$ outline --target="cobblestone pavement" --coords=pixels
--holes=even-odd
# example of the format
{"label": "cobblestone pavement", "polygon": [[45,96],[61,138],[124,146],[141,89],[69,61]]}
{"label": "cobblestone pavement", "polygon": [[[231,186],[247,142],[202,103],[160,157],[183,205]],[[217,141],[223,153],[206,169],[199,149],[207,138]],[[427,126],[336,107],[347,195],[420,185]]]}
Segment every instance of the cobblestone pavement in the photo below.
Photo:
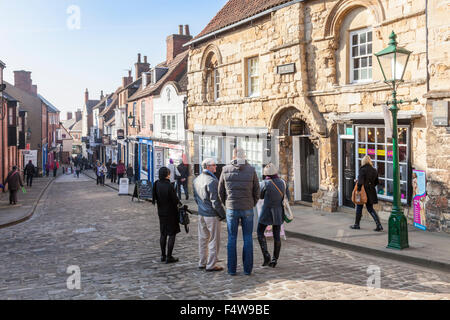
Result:
{"label": "cobblestone pavement", "polygon": [[[207,273],[197,269],[197,242],[196,217],[192,218],[191,234],[182,233],[178,236],[174,254],[181,262],[171,265],[160,263],[158,220],[154,208],[148,203],[132,203],[130,197],[120,197],[109,188],[96,186],[94,181],[87,179],[74,180],[67,178],[53,183],[44,195],[32,219],[22,224],[0,231],[0,299],[186,299],[190,300],[217,299],[391,299],[450,299],[450,274],[322,246],[295,239],[284,241],[279,266],[275,269],[261,268],[262,258],[255,240],[255,267],[253,276],[243,276],[242,265],[238,265],[238,275],[232,278],[225,273]],[[79,266],[81,271],[81,290],[67,290],[67,268],[74,265]],[[381,269],[381,289],[367,288],[368,268],[374,265]],[[226,265],[226,225],[223,224],[221,258]]]}

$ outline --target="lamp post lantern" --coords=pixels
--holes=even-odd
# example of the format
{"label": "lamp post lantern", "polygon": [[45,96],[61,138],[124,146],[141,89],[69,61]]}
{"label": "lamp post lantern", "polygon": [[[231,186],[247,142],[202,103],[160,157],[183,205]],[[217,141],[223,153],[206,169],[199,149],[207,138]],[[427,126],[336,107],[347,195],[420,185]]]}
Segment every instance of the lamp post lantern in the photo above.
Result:
{"label": "lamp post lantern", "polygon": [[[399,108],[398,105],[411,101],[398,100],[396,90],[398,86],[403,80],[406,68],[411,52],[403,48],[397,47],[396,35],[393,31],[390,36],[389,46],[380,52],[375,54],[379,63],[385,82],[392,87],[392,100],[386,103],[393,106],[390,109],[393,119],[393,135],[392,139],[393,145],[393,187],[394,187],[392,212],[389,221],[389,239],[388,248],[397,249],[401,250],[409,247],[407,223],[407,220],[403,213],[401,202],[400,187],[399,155],[398,138],[398,125],[397,121]],[[411,100],[416,102],[419,100],[415,99]]]}
{"label": "lamp post lantern", "polygon": [[135,128],[136,128],[135,121],[135,117],[130,111],[130,114],[128,118],[128,122],[130,127]]}

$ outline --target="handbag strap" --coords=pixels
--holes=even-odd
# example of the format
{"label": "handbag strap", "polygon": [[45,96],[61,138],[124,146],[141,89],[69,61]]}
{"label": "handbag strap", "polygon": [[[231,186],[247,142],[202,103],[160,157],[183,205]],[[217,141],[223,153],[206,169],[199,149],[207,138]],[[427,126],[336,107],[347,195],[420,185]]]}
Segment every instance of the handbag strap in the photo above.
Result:
{"label": "handbag strap", "polygon": [[283,198],[284,200],[284,195],[281,191],[273,181],[274,180],[270,180],[271,182],[275,187],[281,195]]}

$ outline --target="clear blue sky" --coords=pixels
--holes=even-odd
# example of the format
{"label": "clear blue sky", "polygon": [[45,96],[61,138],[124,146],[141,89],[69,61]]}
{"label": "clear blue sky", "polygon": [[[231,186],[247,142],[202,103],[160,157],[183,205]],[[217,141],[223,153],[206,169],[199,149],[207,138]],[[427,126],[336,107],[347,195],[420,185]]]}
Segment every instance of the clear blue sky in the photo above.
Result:
{"label": "clear blue sky", "polygon": [[[192,35],[196,36],[225,4],[227,0],[139,0],[131,1],[109,0],[0,0],[0,60],[6,64],[5,80],[13,84],[13,70],[26,70],[32,72],[33,83],[38,85],[38,92],[60,109],[64,118],[67,111],[72,111],[82,106],[84,99],[84,91],[88,87],[91,99],[98,99],[101,89],[106,93],[114,92],[121,83],[121,78],[127,74],[126,69],[134,68],[138,52],[148,56],[149,64],[154,65],[166,60],[166,37],[171,34],[178,33],[178,24],[189,24]],[[72,15],[66,12],[72,4],[80,8],[80,30],[70,30],[66,23]]]}

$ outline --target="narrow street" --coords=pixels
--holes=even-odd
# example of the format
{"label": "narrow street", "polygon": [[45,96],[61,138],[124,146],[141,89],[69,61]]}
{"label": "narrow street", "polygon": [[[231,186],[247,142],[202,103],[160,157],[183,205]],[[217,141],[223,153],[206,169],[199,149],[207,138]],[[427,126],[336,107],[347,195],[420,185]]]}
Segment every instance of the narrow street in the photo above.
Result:
{"label": "narrow street", "polygon": [[[63,176],[53,182],[43,196],[33,217],[28,221],[12,227],[0,230],[0,299],[203,299],[287,299],[291,300],[302,299],[450,299],[450,275],[388,260],[331,248],[291,238],[284,241],[279,266],[275,269],[261,268],[262,259],[256,239],[254,243],[255,257],[255,267],[252,277],[244,276],[240,263],[237,277],[230,277],[226,272],[208,273],[197,269],[197,240],[196,217],[192,218],[191,232],[187,235],[184,231],[177,237],[174,255],[180,259],[179,264],[167,265],[160,262],[159,237],[159,226],[156,211],[150,203],[131,202],[131,197],[120,197],[110,188],[96,186],[95,181],[83,175],[77,180],[70,176]],[[81,273],[81,290],[68,290],[67,283],[69,266],[79,266]],[[367,288],[367,282],[370,276],[367,271],[370,266],[377,266],[381,271],[381,289]],[[222,224],[221,265],[226,266],[226,225]],[[238,257],[240,262],[242,243],[238,248]]]}

